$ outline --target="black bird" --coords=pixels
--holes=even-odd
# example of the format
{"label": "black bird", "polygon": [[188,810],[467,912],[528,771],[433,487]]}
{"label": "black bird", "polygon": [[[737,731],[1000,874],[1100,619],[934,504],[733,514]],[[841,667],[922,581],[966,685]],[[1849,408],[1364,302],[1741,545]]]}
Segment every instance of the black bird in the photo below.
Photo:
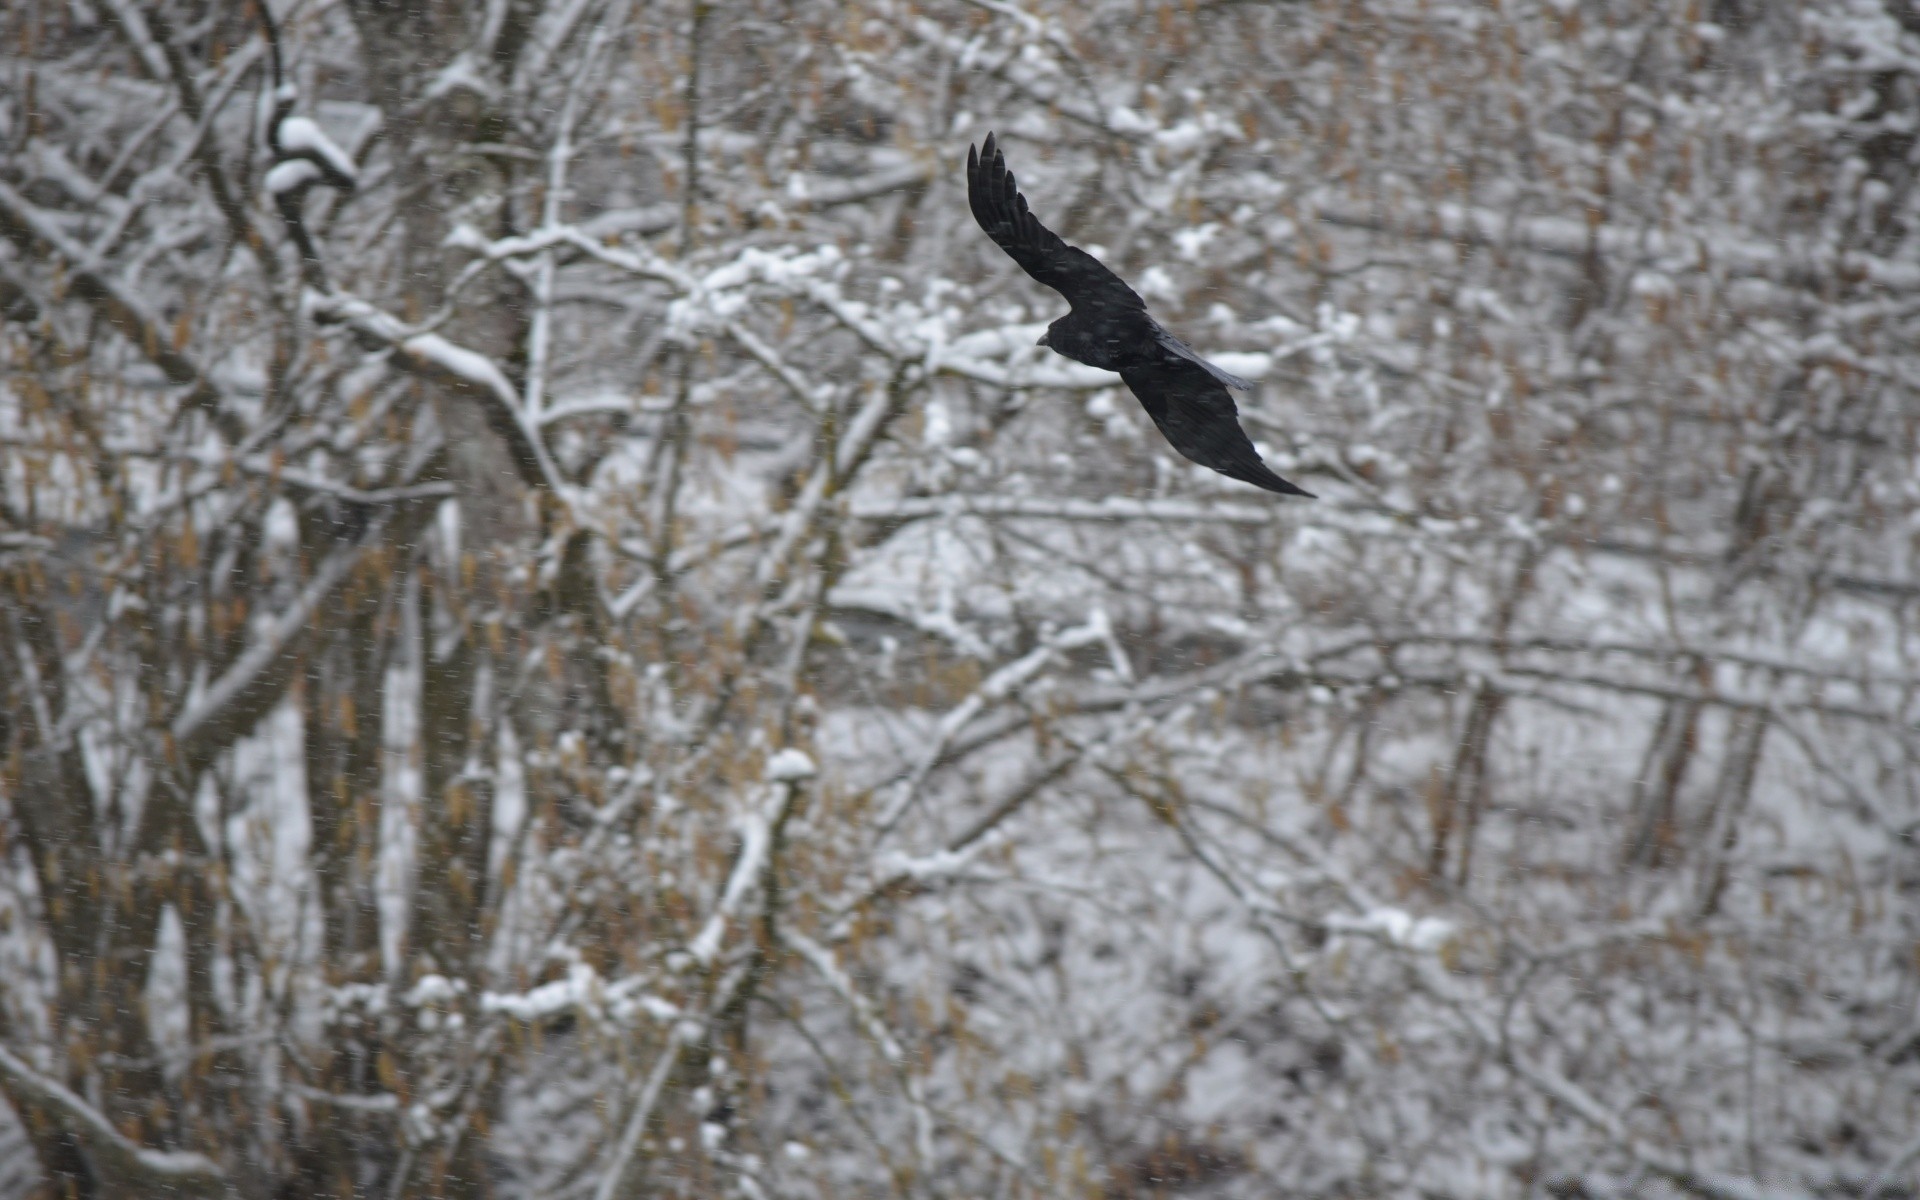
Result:
{"label": "black bird", "polygon": [[1228,389],[1250,390],[1252,384],[1205,360],[1147,313],[1142,297],[1089,253],[1064,241],[1033,217],[990,132],[981,148],[969,148],[968,189],[970,207],[979,225],[1030,276],[1064,296],[1071,312],[1053,322],[1038,343],[1081,363],[1118,372],[1167,440],[1183,457],[1231,477],[1280,494],[1313,496],[1267,468],[1239,423],[1237,409]]}

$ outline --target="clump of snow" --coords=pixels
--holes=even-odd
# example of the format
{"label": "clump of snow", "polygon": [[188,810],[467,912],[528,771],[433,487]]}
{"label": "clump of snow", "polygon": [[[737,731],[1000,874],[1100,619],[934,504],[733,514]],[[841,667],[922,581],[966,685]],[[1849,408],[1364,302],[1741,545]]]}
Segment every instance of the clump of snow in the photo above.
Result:
{"label": "clump of snow", "polygon": [[769,761],[765,770],[765,777],[768,782],[779,783],[797,782],[811,778],[818,772],[812,759],[802,751],[789,747],[779,751]]}
{"label": "clump of snow", "polygon": [[273,196],[292,192],[320,181],[324,176],[320,167],[305,159],[289,159],[275,165],[264,176],[263,189]]}
{"label": "clump of snow", "polygon": [[454,980],[437,973],[429,973],[421,977],[403,998],[405,1003],[413,1007],[451,1003],[467,992],[467,986],[463,980]]}
{"label": "clump of snow", "polygon": [[1358,934],[1371,934],[1381,936],[1392,945],[1424,953],[1437,952],[1454,935],[1455,929],[1451,922],[1435,917],[1417,917],[1399,908],[1384,906],[1372,909],[1357,917],[1338,915],[1328,918],[1325,923],[1330,930]]}
{"label": "clump of snow", "polygon": [[292,156],[302,156],[312,159],[349,182],[357,181],[358,169],[352,158],[327,135],[316,122],[309,118],[300,116],[290,116],[281,120],[278,127],[278,137],[283,153]]}

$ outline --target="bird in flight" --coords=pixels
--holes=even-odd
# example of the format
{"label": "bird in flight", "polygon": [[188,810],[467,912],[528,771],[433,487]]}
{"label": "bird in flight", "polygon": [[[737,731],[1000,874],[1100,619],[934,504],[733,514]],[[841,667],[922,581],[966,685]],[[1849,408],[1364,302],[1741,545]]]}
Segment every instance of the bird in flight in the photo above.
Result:
{"label": "bird in flight", "polygon": [[1141,297],[1093,256],[1049,231],[1030,211],[990,132],[979,149],[970,145],[967,170],[969,205],[978,224],[1030,277],[1062,294],[1071,311],[1051,324],[1038,344],[1081,363],[1118,372],[1170,444],[1184,457],[1223,474],[1279,494],[1313,496],[1280,476],[1264,464],[1241,424],[1229,387],[1248,391],[1253,385],[1209,362],[1149,315]]}

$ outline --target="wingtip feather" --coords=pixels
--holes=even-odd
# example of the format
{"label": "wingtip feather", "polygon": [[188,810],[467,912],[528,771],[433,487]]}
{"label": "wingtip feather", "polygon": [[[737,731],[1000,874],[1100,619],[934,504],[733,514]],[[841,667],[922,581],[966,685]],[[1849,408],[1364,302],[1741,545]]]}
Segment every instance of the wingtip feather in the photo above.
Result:
{"label": "wingtip feather", "polygon": [[1235,464],[1232,469],[1214,468],[1229,476],[1277,494],[1296,496],[1309,499],[1318,499],[1316,495],[1280,476],[1264,463],[1257,460],[1251,464]]}

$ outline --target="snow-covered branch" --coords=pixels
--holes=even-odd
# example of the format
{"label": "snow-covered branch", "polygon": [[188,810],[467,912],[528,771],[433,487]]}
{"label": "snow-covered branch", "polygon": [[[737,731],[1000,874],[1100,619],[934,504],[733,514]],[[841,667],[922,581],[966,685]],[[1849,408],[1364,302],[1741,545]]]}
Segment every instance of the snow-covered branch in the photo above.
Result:
{"label": "snow-covered branch", "polygon": [[404,370],[435,380],[486,406],[493,428],[505,438],[525,484],[545,488],[563,500],[571,500],[575,493],[553,460],[536,421],[530,420],[518,393],[500,367],[486,355],[454,343],[436,333],[410,330],[404,323],[361,299],[335,292],[307,292],[305,299],[306,310],[318,321],[341,324],[371,346],[390,352],[391,361]]}
{"label": "snow-covered branch", "polygon": [[385,519],[376,517],[362,542],[337,548],[321,561],[293,601],[282,611],[262,621],[247,646],[218,678],[201,690],[191,693],[169,727],[172,737],[179,743],[190,743],[284,656],[291,642],[309,627],[316,613],[353,570],[366,548],[384,531]]}
{"label": "snow-covered branch", "polygon": [[167,1188],[214,1192],[225,1186],[228,1176],[218,1163],[200,1153],[192,1151],[161,1151],[142,1146],[120,1133],[106,1116],[69,1088],[33,1069],[28,1063],[5,1048],[0,1048],[0,1075],[4,1075],[9,1091],[48,1110],[92,1151],[102,1156],[116,1175],[127,1181]]}

